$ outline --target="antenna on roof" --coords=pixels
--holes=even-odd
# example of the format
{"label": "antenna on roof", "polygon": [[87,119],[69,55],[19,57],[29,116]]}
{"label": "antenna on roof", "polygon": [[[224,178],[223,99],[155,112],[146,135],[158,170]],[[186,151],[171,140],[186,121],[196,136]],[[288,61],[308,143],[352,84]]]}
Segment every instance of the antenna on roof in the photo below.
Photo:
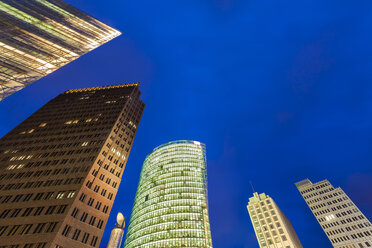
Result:
{"label": "antenna on roof", "polygon": [[251,181],[249,181],[252,188],[254,194],[256,192]]}

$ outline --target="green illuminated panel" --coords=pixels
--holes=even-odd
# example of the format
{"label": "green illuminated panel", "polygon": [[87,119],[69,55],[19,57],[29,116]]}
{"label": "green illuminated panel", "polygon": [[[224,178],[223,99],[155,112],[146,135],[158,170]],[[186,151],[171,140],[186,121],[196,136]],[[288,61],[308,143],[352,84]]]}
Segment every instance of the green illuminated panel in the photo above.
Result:
{"label": "green illuminated panel", "polygon": [[205,146],[199,142],[193,141],[177,141],[168,143],[157,148],[146,158],[143,166],[124,247],[127,248],[150,247],[212,247],[208,210],[206,176],[206,165]]}

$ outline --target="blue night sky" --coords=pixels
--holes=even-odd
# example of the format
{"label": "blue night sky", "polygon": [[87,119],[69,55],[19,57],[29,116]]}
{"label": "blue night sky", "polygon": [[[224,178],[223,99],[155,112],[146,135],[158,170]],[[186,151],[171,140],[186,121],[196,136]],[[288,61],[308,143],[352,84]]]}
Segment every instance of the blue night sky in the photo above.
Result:
{"label": "blue night sky", "polygon": [[199,140],[207,145],[210,217],[213,243],[215,248],[259,248],[246,208],[248,200],[252,193],[249,181],[253,181],[256,191],[270,194],[291,221],[304,247],[332,248],[330,243],[295,187],[295,182],[308,178],[314,182],[329,178],[333,186],[341,186],[368,218],[372,219],[372,60],[372,2],[368,0],[353,1],[335,0],[286,0],[282,1],[264,0],[134,0],[68,0],[67,2],[123,32],[121,36],[0,102],[0,136],[4,135],[52,98],[68,89],[141,81],[142,98],[146,107],[101,246],[106,245],[117,212],[122,211],[129,219],[142,164],[146,155],[155,147],[166,142],[179,139]]}

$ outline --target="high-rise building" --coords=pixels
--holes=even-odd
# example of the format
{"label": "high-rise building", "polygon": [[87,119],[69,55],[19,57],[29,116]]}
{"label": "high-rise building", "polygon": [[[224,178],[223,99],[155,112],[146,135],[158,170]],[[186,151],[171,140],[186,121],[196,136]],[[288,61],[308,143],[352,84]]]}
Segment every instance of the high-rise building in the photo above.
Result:
{"label": "high-rise building", "polygon": [[53,99],[3,137],[0,141],[0,247],[43,248],[98,247],[116,195],[144,108],[144,104],[140,99],[139,84],[130,84],[72,90],[67,91]]}
{"label": "high-rise building", "polygon": [[125,222],[125,217],[119,212],[117,216],[117,222],[111,233],[107,247],[108,248],[121,248],[122,239],[124,234]]}
{"label": "high-rise building", "polygon": [[357,207],[341,188],[334,188],[328,180],[324,180],[314,184],[308,179],[296,183],[296,186],[322,228],[335,248],[363,248],[372,247],[372,227],[370,222]]}
{"label": "high-rise building", "polygon": [[255,192],[253,197],[250,198],[247,207],[251,220],[260,248],[303,248],[289,220],[288,219],[277,205],[272,198],[264,193],[260,194]]}
{"label": "high-rise building", "polygon": [[39,79],[54,71],[84,54],[120,35],[120,32],[112,28],[71,6],[60,0],[0,0],[0,100],[12,94]]}
{"label": "high-rise building", "polygon": [[207,248],[212,247],[208,210],[206,170],[206,162],[205,145],[196,141],[174,141],[160,146],[154,149],[146,158],[144,162],[141,174],[126,238],[124,248],[133,248],[144,247],[148,248],[159,247],[202,247]]}

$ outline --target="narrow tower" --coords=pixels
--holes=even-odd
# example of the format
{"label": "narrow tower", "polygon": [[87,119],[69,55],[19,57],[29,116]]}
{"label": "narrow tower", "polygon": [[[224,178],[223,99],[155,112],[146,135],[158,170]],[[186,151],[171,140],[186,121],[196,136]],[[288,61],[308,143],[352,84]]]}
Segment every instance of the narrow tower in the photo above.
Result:
{"label": "narrow tower", "polygon": [[37,247],[41,248],[98,247],[114,200],[116,195],[143,111],[144,105],[140,98],[139,84],[118,85],[66,91],[49,102],[12,130],[0,140],[0,245],[7,247]]}
{"label": "narrow tower", "polygon": [[266,193],[259,194],[255,192],[253,197],[250,198],[247,207],[251,220],[254,229],[256,234],[257,239],[261,248],[303,248],[290,222],[284,214],[276,204],[271,197],[265,194]]}
{"label": "narrow tower", "polygon": [[295,184],[320,225],[335,248],[363,248],[372,247],[372,227],[370,222],[350,199],[341,188],[334,188],[327,179],[314,184],[308,179],[299,182]]}
{"label": "narrow tower", "polygon": [[125,217],[119,212],[117,216],[117,222],[111,233],[109,241],[107,248],[121,248],[121,245],[124,232],[125,224]]}
{"label": "narrow tower", "polygon": [[0,0],[0,101],[6,97],[12,94],[92,50],[120,35],[120,32],[110,27],[60,0]]}
{"label": "narrow tower", "polygon": [[196,141],[174,141],[160,146],[156,148],[146,158],[142,170],[133,208],[125,243],[125,248],[151,247],[202,247],[207,248],[212,247],[210,228],[208,212],[205,145]]}

